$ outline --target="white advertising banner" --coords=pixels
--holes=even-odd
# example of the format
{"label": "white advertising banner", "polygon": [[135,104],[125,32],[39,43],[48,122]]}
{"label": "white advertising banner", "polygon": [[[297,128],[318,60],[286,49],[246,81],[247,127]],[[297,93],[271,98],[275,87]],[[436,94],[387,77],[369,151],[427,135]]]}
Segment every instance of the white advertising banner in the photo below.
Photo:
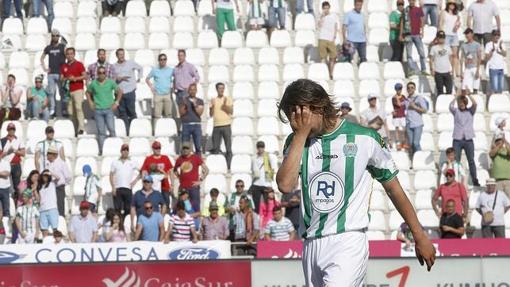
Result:
{"label": "white advertising banner", "polygon": [[195,244],[191,242],[172,242],[165,244],[158,242],[150,242],[142,241],[123,243],[67,244],[30,244],[22,245],[18,244],[8,245],[0,245],[0,264],[41,263],[68,263],[103,262],[122,262],[145,261],[176,260],[200,260],[223,259],[231,258],[231,246],[230,241],[218,241],[200,241]]}

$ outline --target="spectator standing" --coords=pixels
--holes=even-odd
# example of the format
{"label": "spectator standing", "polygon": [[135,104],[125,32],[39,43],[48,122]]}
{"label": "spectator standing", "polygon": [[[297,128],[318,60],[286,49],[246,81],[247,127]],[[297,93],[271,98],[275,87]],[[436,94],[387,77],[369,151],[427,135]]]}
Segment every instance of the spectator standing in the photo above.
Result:
{"label": "spectator standing", "polygon": [[173,79],[174,81],[173,86],[175,90],[177,101],[185,96],[188,92],[190,85],[195,84],[195,85],[199,84],[200,78],[197,68],[192,64],[186,61],[186,52],[183,48],[178,51],[178,63],[175,67],[173,71]]}
{"label": "spectator standing", "polygon": [[291,221],[287,218],[283,216],[282,210],[281,206],[275,206],[273,209],[273,217],[267,224],[265,228],[265,232],[264,239],[267,241],[287,241],[294,240],[295,236],[295,230]]}
{"label": "spectator standing", "polygon": [[122,92],[122,97],[120,98],[118,110],[119,116],[124,122],[126,129],[126,134],[129,134],[130,122],[137,117],[135,108],[136,100],[136,91],[137,83],[139,83],[143,73],[143,69],[140,65],[133,61],[125,59],[125,50],[121,48],[116,50],[117,63],[114,64],[114,68],[116,77],[116,82],[121,90]]}
{"label": "spectator standing", "polygon": [[232,214],[239,210],[239,201],[242,196],[246,197],[248,201],[249,207],[253,209],[255,205],[251,196],[245,190],[245,185],[243,180],[239,179],[238,179],[235,184],[235,192],[232,192],[229,197],[228,202],[229,212]]}
{"label": "spectator standing", "polygon": [[285,208],[285,217],[290,220],[294,228],[294,230],[298,230],[299,228],[300,213],[299,210],[301,202],[301,190],[297,189],[293,192],[289,193],[283,193],[281,201],[281,206]]}
{"label": "spectator standing", "polygon": [[347,102],[345,102],[341,104],[340,109],[341,114],[341,118],[345,119],[346,121],[358,124],[359,123],[358,118],[354,115],[349,114],[352,110],[349,103]]}
{"label": "spectator standing", "polygon": [[506,65],[506,58],[507,54],[505,45],[501,37],[501,32],[498,30],[492,30],[492,41],[488,42],[485,47],[485,57],[489,70],[489,74],[491,89],[492,93],[497,93],[499,94],[503,92],[504,80],[504,69]]}
{"label": "spectator standing", "polygon": [[415,6],[417,0],[409,0],[409,6],[405,8],[401,18],[400,27],[400,40],[406,43],[407,62],[409,67],[413,74],[418,74],[419,70],[417,65],[412,58],[412,51],[413,45],[416,46],[420,59],[421,73],[426,75],[426,64],[424,48],[422,40],[423,37],[424,17],[423,9],[419,7]]}
{"label": "spectator standing", "polygon": [[[436,214],[440,218],[447,210],[447,202],[452,199],[455,203],[455,212],[462,216],[466,221],[469,209],[468,202],[468,198],[465,186],[455,180],[455,171],[452,169],[448,169],[444,174],[447,180],[446,183],[440,185],[436,190],[431,200],[433,208]],[[441,207],[439,207],[438,202],[439,199],[441,199]]]}
{"label": "spectator standing", "polygon": [[134,235],[135,240],[150,241],[154,242],[163,241],[165,233],[164,226],[164,220],[161,214],[154,210],[154,204],[150,201],[145,201],[143,204],[143,211],[139,214],[137,223],[136,228],[135,237]]}
{"label": "spectator standing", "polygon": [[363,5],[363,0],[354,0],[354,9],[346,14],[344,17],[342,33],[342,39],[351,43],[357,51],[358,55],[360,59],[360,63],[366,61],[366,34],[364,20],[364,16],[361,10]]}
{"label": "spectator standing", "polygon": [[367,100],[368,98],[369,107],[361,113],[360,120],[361,118],[361,124],[368,127],[376,130],[381,136],[386,143],[391,147],[391,142],[388,136],[389,132],[387,125],[386,118],[386,114],[382,108],[377,107],[377,103],[378,99],[377,95],[373,94],[369,94]]}
{"label": "spectator standing", "polygon": [[34,160],[36,169],[40,172],[46,169],[48,165],[47,152],[49,148],[53,146],[58,152],[59,158],[65,161],[65,154],[63,144],[58,140],[54,139],[54,134],[55,134],[53,126],[47,126],[45,129],[45,133],[46,137],[44,140],[40,141],[36,144]]}
{"label": "spectator standing", "polygon": [[132,189],[136,181],[134,180],[135,174],[138,170],[136,164],[129,156],[129,145],[124,143],[121,147],[121,154],[120,158],[112,162],[110,172],[110,183],[112,187],[112,192],[115,210],[125,218],[130,212],[132,193]]}
{"label": "spectator standing", "polygon": [[225,214],[226,208],[228,204],[227,205],[227,200],[226,196],[222,193],[221,194],[217,188],[212,188],[209,193],[209,194],[205,196],[202,211],[201,213],[202,217],[208,217],[210,214],[210,207],[212,204],[216,204],[217,209],[219,217],[220,216],[224,216]]}
{"label": "spectator standing", "polygon": [[420,0],[420,7],[423,7],[424,19],[424,21],[428,23],[431,26],[438,27],[438,20],[439,10],[438,12],[439,3],[437,2],[442,2],[442,0]]}
{"label": "spectator standing", "polygon": [[71,242],[76,243],[92,243],[97,241],[98,237],[98,226],[95,217],[89,215],[90,204],[83,200],[80,204],[80,214],[72,217],[69,229],[69,238]]}
{"label": "spectator standing", "polygon": [[[200,219],[201,213],[200,209],[195,209],[192,205],[190,200],[190,196],[188,191],[184,189],[180,189],[176,203],[176,204],[180,201],[184,202],[185,212],[193,218],[195,226],[195,230],[199,230],[200,228]],[[174,210],[176,210],[175,207]]]}
{"label": "spectator standing", "polygon": [[195,244],[198,240],[198,238],[195,226],[194,219],[186,212],[185,207],[185,203],[182,201],[178,201],[176,205],[176,215],[171,216],[169,224],[168,229],[165,235],[165,242],[169,242],[170,238],[174,241],[191,241]]}
{"label": "spectator standing", "polygon": [[456,0],[448,0],[444,11],[441,12],[439,23],[439,30],[444,31],[446,36],[445,40],[445,44],[451,48],[452,52],[452,59],[451,63],[454,71],[454,75],[459,76],[458,57],[457,58],[458,52],[459,43],[458,34],[458,30],[461,25],[461,19],[458,13],[458,9]]}
{"label": "spectator standing", "polygon": [[40,199],[39,211],[40,215],[40,227],[44,238],[50,234],[48,231],[50,227],[55,231],[58,227],[59,215],[56,188],[51,176],[51,174],[48,170],[44,170],[41,174],[38,193],[39,193]]}
{"label": "spectator standing", "polygon": [[43,86],[43,75],[35,76],[35,83],[34,87],[29,88],[27,92],[27,109],[28,119],[38,119],[48,122],[49,118],[49,114],[48,105],[49,104],[47,91]]}
{"label": "spectator standing", "polygon": [[390,36],[389,38],[392,49],[392,54],[391,61],[395,61],[402,62],[403,56],[404,45],[400,38],[400,23],[403,11],[404,11],[404,5],[405,5],[403,0],[397,0],[397,9],[391,12],[389,17],[390,25]]}
{"label": "spectator standing", "polygon": [[90,207],[90,211],[94,216],[97,215],[98,210],[102,197],[102,189],[100,183],[99,177],[92,172],[91,166],[87,164],[82,167],[83,175],[85,177],[84,196],[84,200],[88,202]]}
{"label": "spectator standing", "polygon": [[39,235],[40,230],[39,225],[39,212],[37,208],[32,201],[32,193],[30,189],[26,189],[23,193],[23,200],[24,204],[18,207],[16,212],[16,216],[15,223],[19,234],[17,243],[26,244],[36,243],[35,240]]}
{"label": "spectator standing", "polygon": [[13,2],[14,4],[16,15],[16,17],[20,19],[23,23],[23,18],[22,9],[23,1],[21,0],[6,0],[2,1],[3,6],[2,13],[3,11],[2,18],[2,23],[3,25],[3,21],[11,16],[11,6]]}
{"label": "spectator standing", "polygon": [[407,141],[410,146],[410,154],[412,159],[415,152],[421,150],[420,142],[424,124],[422,114],[427,112],[428,108],[428,103],[426,99],[421,96],[416,94],[416,84],[413,82],[409,82],[407,85],[407,89],[408,97],[405,101],[406,115],[406,125]]}
{"label": "spectator standing", "polygon": [[61,75],[60,79],[64,83],[63,86],[69,86],[69,91],[72,104],[67,106],[68,110],[68,114],[72,117],[75,126],[75,130],[78,130],[77,135],[82,135],[84,131],[84,116],[82,106],[84,95],[84,82],[87,78],[87,74],[83,64],[75,59],[75,49],[71,47],[66,49],[66,58],[67,62],[61,65],[60,71]]}
{"label": "spectator standing", "polygon": [[250,246],[252,242],[256,242],[258,235],[259,226],[256,221],[255,218],[256,213],[252,211],[249,205],[248,197],[242,195],[239,200],[239,210],[235,212],[233,217],[234,235],[234,242],[246,242]]}
{"label": "spectator standing", "polygon": [[[49,110],[51,117],[55,117],[57,114],[56,96],[57,88],[61,99],[61,115],[67,115],[67,99],[60,80],[59,81],[61,72],[60,69],[63,64],[65,64],[66,59],[65,50],[66,44],[61,42],[60,41],[60,32],[56,29],[51,29],[51,40],[49,45],[45,47],[41,55],[40,60],[41,67],[47,72],[48,85],[47,89],[49,102]],[[48,56],[48,67],[45,65],[45,56]],[[52,2],[54,0],[44,0],[48,3]],[[35,0],[40,1],[42,0]]]}
{"label": "spectator standing", "polygon": [[0,111],[0,126],[5,119],[14,121],[15,120],[19,120],[21,116],[21,98],[23,95],[23,90],[20,86],[16,85],[16,78],[13,74],[9,74],[7,78],[7,82],[2,90],[2,108]]}
{"label": "spectator standing", "polygon": [[48,29],[52,28],[52,23],[54,19],[54,17],[53,0],[35,0],[32,2],[33,8],[33,12],[32,17],[40,17],[43,13],[42,14],[43,9],[42,5],[46,6],[46,12],[47,16],[46,17]]}
{"label": "spectator standing", "polygon": [[106,50],[101,48],[97,50],[97,60],[96,62],[89,65],[87,69],[88,81],[93,81],[99,78],[99,74],[100,68],[104,68],[106,78],[111,79],[115,79],[115,73],[114,66],[108,62],[106,60]]}
{"label": "spectator standing", "polygon": [[267,193],[263,196],[263,200],[260,203],[259,211],[260,221],[260,230],[265,230],[265,228],[267,224],[273,217],[273,209],[278,206],[281,206],[280,202],[275,198],[275,194],[273,189],[269,187],[266,192]]}
{"label": "spectator standing", "polygon": [[265,22],[263,16],[261,1],[262,0],[248,0],[249,6],[249,22],[250,30],[260,30],[264,24]]}
{"label": "spectator standing", "polygon": [[28,189],[32,192],[32,202],[35,206],[39,206],[40,202],[40,196],[38,190],[40,189],[39,184],[40,173],[36,170],[32,170],[27,177],[26,180],[21,182],[18,186],[18,193],[17,195],[13,195],[14,198],[18,198],[18,199],[17,203],[15,200],[15,205],[20,206],[24,204],[22,196],[23,190],[24,192],[27,188]]}
{"label": "spectator standing", "polygon": [[[190,200],[194,210],[199,212],[200,208],[200,183],[204,180],[208,173],[208,169],[202,158],[198,155],[191,153],[191,145],[187,142],[182,143],[182,154],[176,160],[174,168],[174,172],[180,183],[179,189],[184,189],[189,192]],[[199,176],[199,168],[203,168]]]}
{"label": "spectator standing", "polygon": [[501,30],[501,21],[498,8],[496,4],[491,0],[477,0],[471,4],[468,9],[468,17],[467,19],[468,27],[474,29],[475,39],[476,41],[484,46],[491,41],[491,32],[493,28],[493,19],[494,17],[497,26],[497,30]]}
{"label": "spectator standing", "polygon": [[445,176],[445,172],[450,169],[454,170],[455,176],[455,181],[463,184],[466,188],[467,184],[467,180],[466,173],[461,161],[457,161],[455,154],[455,150],[452,146],[446,149],[446,161],[441,165],[440,174],[441,172],[440,179],[440,184],[446,183],[447,179]]}
{"label": "spectator standing", "polygon": [[124,229],[124,226],[121,214],[116,212],[113,216],[110,223],[110,227],[106,230],[105,234],[105,238],[106,242],[126,242],[128,241],[128,237]]}
{"label": "spectator standing", "polygon": [[94,113],[94,116],[98,132],[99,154],[102,155],[103,147],[104,142],[107,136],[106,129],[108,129],[109,135],[111,137],[116,137],[115,126],[115,120],[114,111],[116,111],[119,106],[120,101],[122,97],[122,92],[113,79],[106,78],[106,70],[103,66],[96,69],[98,78],[95,79],[88,85],[86,94],[89,106]]}
{"label": "spectator standing", "polygon": [[[170,201],[170,196],[171,186],[170,181],[171,171],[173,166],[168,156],[161,154],[161,145],[159,141],[154,141],[152,145],[153,154],[146,157],[141,168],[141,174],[144,178],[148,175],[151,175],[151,183],[153,180],[153,175],[162,177],[161,184],[161,192],[165,202],[166,209],[170,208],[169,207]],[[151,171],[151,166],[155,167],[155,171]],[[167,212],[160,212],[164,215]]]}
{"label": "spectator standing", "polygon": [[274,180],[274,177],[278,168],[277,164],[277,160],[276,156],[265,151],[265,143],[262,141],[258,141],[256,144],[256,148],[257,150],[256,154],[252,159],[252,168],[253,182],[248,192],[252,197],[255,204],[254,210],[258,213],[260,207],[261,197],[267,198],[266,192],[270,189]]}
{"label": "spectator standing", "polygon": [[491,175],[496,181],[496,188],[497,190],[505,192],[508,197],[510,194],[510,145],[506,138],[505,133],[499,133],[495,135],[489,154],[492,161],[491,171]]}
{"label": "spectator standing", "polygon": [[55,183],[56,189],[58,210],[60,216],[65,216],[65,199],[66,195],[65,190],[65,186],[70,184],[72,179],[72,175],[70,170],[66,163],[58,157],[58,152],[55,147],[51,146],[47,152],[47,157],[48,161],[47,168],[51,173],[52,179]]}
{"label": "spectator standing", "polygon": [[[158,66],[153,67],[148,75],[147,74],[146,81],[147,85],[149,86],[152,92],[154,97],[153,101],[154,105],[154,113],[153,115],[154,119],[158,119],[162,117],[174,117],[174,110],[172,94],[173,73],[174,69],[168,66],[167,65],[167,54],[158,54]],[[153,79],[154,83],[150,81]]]}
{"label": "spectator standing", "polygon": [[339,19],[335,13],[330,13],[330,3],[326,1],[322,3],[322,13],[319,20],[319,40],[318,44],[321,61],[325,61],[328,65],[330,78],[333,79],[333,69],[336,61],[337,51],[335,41],[337,36]]}
{"label": "spectator standing", "polygon": [[467,28],[464,33],[466,40],[461,47],[461,54],[460,73],[462,81],[462,90],[467,92],[471,92],[477,95],[480,84],[480,68],[482,56],[482,47],[479,43],[474,40],[474,34],[472,29]]}
{"label": "spectator standing", "polygon": [[[296,12],[297,14],[304,13],[304,4],[305,0],[296,0]],[[313,9],[314,4],[313,0],[306,0],[307,4],[307,13],[314,15],[314,7]]]}
{"label": "spectator standing", "polygon": [[10,192],[11,182],[10,178],[11,172],[11,167],[10,163],[6,160],[0,160],[0,199],[3,213],[3,217],[10,217]]}
{"label": "spectator standing", "polygon": [[454,210],[456,205],[455,200],[449,199],[446,203],[446,209],[440,218],[440,222],[439,226],[442,239],[455,239],[455,238],[459,239],[463,236],[465,231],[463,218]]}
{"label": "spectator standing", "polygon": [[438,31],[436,35],[436,39],[437,43],[431,47],[429,53],[430,65],[431,73],[434,78],[436,87],[436,96],[443,94],[451,94],[452,92],[453,81],[452,76],[452,66],[453,56],[452,49],[445,42],[446,35],[444,31]]}
{"label": "spectator standing", "polygon": [[396,83],[394,87],[395,94],[392,98],[392,104],[393,108],[392,117],[392,121],[395,128],[396,138],[396,146],[397,150],[406,149],[410,147],[407,145],[406,136],[406,109],[405,105],[406,99],[405,95],[402,93],[403,87],[401,83]]}
{"label": "spectator standing", "polygon": [[227,162],[228,169],[230,169],[230,165],[232,156],[231,142],[232,138],[231,123],[232,123],[233,105],[232,98],[224,94],[225,90],[225,85],[222,83],[217,83],[216,85],[217,97],[211,99],[209,111],[211,117],[213,117],[213,126],[212,143],[213,147],[211,151],[212,154],[220,154],[221,137],[224,140],[226,151],[225,157]]}
{"label": "spectator standing", "polygon": [[[475,136],[474,128],[473,126],[474,116],[478,105],[472,95],[468,94],[467,98],[464,94],[455,99],[453,99],[449,107],[450,112],[454,115],[453,147],[455,150],[456,161],[460,161],[462,152],[464,150],[467,157],[471,179],[474,186],[480,186],[477,176],[476,165],[474,159],[474,151],[475,149],[473,140]],[[468,109],[468,96],[472,105]],[[454,106],[457,100],[457,108]]]}
{"label": "spectator standing", "polygon": [[227,25],[227,29],[230,31],[236,31],[236,25],[234,17],[234,6],[233,2],[235,2],[236,8],[237,13],[240,13],[239,3],[238,0],[211,0],[212,10],[214,15],[216,15],[216,25],[217,29],[216,31],[219,39],[221,40],[222,36],[225,31],[225,22]]}
{"label": "spectator standing", "polygon": [[178,95],[177,102],[182,125],[181,142],[189,142],[193,138],[195,149],[195,154],[201,155],[201,142],[202,138],[201,117],[203,113],[204,109],[204,101],[201,99],[196,97],[197,90],[197,86],[195,83],[189,84],[188,93],[184,93],[179,97]]}
{"label": "spectator standing", "polygon": [[501,192],[496,189],[496,181],[491,178],[486,181],[486,190],[480,194],[476,204],[476,209],[478,213],[482,215],[482,234],[483,238],[505,238],[505,230],[504,215],[510,208],[510,201],[504,192]]}
{"label": "spectator standing", "polygon": [[286,7],[286,0],[268,0],[268,23],[269,27],[268,34],[269,40],[273,31],[277,28],[281,30],[285,29]]}
{"label": "spectator standing", "polygon": [[124,6],[124,1],[122,0],[102,0],[101,2],[103,14],[103,17],[111,16],[115,17],[121,14],[121,12]]}
{"label": "spectator standing", "polygon": [[15,134],[16,130],[16,126],[12,122],[7,125],[7,135],[0,140],[0,156],[1,160],[6,161],[10,164],[10,175],[15,196],[14,200],[17,201],[17,196],[19,193],[19,189],[20,179],[22,174],[22,170],[21,165],[22,159],[25,155],[25,146],[22,140],[18,139]]}
{"label": "spectator standing", "polygon": [[167,209],[162,193],[152,188],[153,180],[151,176],[144,176],[143,181],[143,185],[142,189],[136,192],[133,196],[131,203],[131,208],[130,213],[132,226],[131,230],[136,230],[134,225],[135,221],[134,219],[135,215],[139,217],[143,214],[146,207],[146,202],[150,202],[150,209],[158,213],[162,214],[166,214]]}
{"label": "spectator standing", "polygon": [[201,235],[203,240],[227,240],[229,236],[229,228],[227,220],[225,217],[219,215],[219,205],[215,202],[211,202],[208,208],[209,216],[205,217],[202,222],[201,229]]}

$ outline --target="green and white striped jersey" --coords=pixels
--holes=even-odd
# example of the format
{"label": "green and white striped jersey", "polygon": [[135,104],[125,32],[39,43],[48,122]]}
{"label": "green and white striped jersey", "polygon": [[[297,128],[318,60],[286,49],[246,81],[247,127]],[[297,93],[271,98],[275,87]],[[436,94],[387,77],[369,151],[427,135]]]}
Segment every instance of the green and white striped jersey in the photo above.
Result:
{"label": "green and white striped jersey", "polygon": [[[373,178],[381,182],[385,182],[395,178],[398,172],[385,143],[377,131],[343,120],[336,130],[328,134],[308,139],[302,157],[300,170],[302,199],[300,208],[301,214],[300,234],[305,238],[319,237],[367,228],[369,223],[368,211],[369,207],[369,200]],[[284,156],[288,155],[288,150],[293,137],[293,133],[287,137],[284,149]]]}

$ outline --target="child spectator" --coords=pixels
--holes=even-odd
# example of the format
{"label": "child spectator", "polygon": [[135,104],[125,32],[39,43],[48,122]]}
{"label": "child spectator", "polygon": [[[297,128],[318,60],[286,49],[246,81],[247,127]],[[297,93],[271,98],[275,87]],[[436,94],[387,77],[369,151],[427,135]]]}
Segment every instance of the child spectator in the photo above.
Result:
{"label": "child spectator", "polygon": [[396,93],[392,99],[393,110],[392,114],[393,118],[393,124],[395,128],[396,134],[396,146],[397,150],[405,149],[409,148],[406,142],[406,121],[405,114],[406,116],[405,106],[406,96],[402,93],[403,87],[401,83],[396,83],[394,87]]}

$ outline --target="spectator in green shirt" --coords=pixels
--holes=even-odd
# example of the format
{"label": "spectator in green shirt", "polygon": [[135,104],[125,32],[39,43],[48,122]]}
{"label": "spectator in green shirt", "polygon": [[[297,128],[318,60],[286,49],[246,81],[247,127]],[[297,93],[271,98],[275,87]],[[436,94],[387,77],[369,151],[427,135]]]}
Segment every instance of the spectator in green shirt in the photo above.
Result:
{"label": "spectator in green shirt", "polygon": [[505,133],[498,133],[494,138],[489,155],[491,157],[492,161],[491,177],[496,180],[496,189],[500,191],[504,191],[507,195],[510,195],[510,144],[505,137]]}
{"label": "spectator in green shirt", "polygon": [[87,88],[86,94],[90,108],[95,112],[95,118],[98,131],[98,139],[100,155],[101,155],[104,141],[106,137],[106,128],[107,128],[111,137],[115,137],[115,127],[114,112],[118,107],[122,96],[122,92],[113,79],[106,79],[106,71],[104,67],[99,67],[97,72],[98,78],[92,81]]}
{"label": "spectator in green shirt", "polygon": [[403,51],[404,47],[403,43],[399,40],[400,30],[400,26],[401,16],[404,9],[404,0],[397,0],[397,9],[391,12],[389,17],[390,23],[390,42],[392,49],[392,54],[391,61],[397,61],[401,62],[403,58]]}

